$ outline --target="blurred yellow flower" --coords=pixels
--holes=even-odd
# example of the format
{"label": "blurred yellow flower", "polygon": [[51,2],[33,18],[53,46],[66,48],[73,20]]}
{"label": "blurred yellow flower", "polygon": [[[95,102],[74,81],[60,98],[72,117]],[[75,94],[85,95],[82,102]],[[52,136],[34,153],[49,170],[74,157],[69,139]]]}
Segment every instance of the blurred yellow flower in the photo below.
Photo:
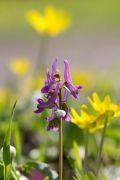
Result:
{"label": "blurred yellow flower", "polygon": [[88,99],[90,103],[96,112],[100,114],[103,114],[108,117],[109,120],[112,118],[120,116],[120,106],[117,105],[112,103],[110,97],[111,96],[105,96],[104,100],[102,102],[100,99],[97,93],[93,93],[93,100],[91,100],[88,96]]}
{"label": "blurred yellow flower", "polygon": [[30,71],[31,64],[29,60],[22,58],[24,59],[19,58],[21,59],[16,59],[11,61],[10,66],[11,71],[16,74],[19,75],[26,75],[24,74],[28,73],[29,69]]}
{"label": "blurred yellow flower", "polygon": [[44,15],[35,10],[32,10],[28,12],[27,11],[26,18],[28,22],[34,29],[40,33],[48,35],[55,36],[61,33],[70,26],[70,19],[69,15],[65,12],[60,10],[55,9],[53,6],[46,6],[44,10]]}
{"label": "blurred yellow flower", "polygon": [[88,98],[91,104],[95,111],[94,114],[90,113],[88,107],[86,105],[82,105],[80,113],[80,115],[73,109],[71,110],[72,114],[71,121],[77,125],[77,126],[81,128],[86,129],[91,133],[93,133],[99,129],[103,128],[105,123],[105,118],[107,118],[107,125],[109,125],[114,118],[120,116],[120,106],[119,106],[115,104],[111,103],[111,100],[109,96],[106,96],[102,102],[97,94],[98,93],[93,93],[93,100],[92,100],[89,98]]}

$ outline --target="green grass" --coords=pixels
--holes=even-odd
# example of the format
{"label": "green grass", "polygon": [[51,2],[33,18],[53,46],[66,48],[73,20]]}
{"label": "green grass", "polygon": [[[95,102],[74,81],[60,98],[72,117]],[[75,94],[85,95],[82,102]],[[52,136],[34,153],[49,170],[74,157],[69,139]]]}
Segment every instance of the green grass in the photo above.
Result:
{"label": "green grass", "polygon": [[4,34],[4,32],[11,33],[20,32],[24,33],[29,32],[34,32],[25,21],[24,16],[27,11],[31,9],[34,9],[43,10],[43,7],[48,4],[52,4],[59,8],[60,8],[64,9],[70,13],[73,23],[73,25],[71,29],[77,29],[77,28],[81,30],[90,30],[95,31],[102,28],[103,27],[104,29],[108,27],[111,29],[120,30],[120,1],[118,0],[103,0],[99,1],[95,0],[65,0],[67,1],[60,0],[62,1],[50,0],[52,1],[42,0],[37,1],[29,0],[24,1],[22,0],[16,0],[12,1],[6,1],[0,2],[0,32]]}

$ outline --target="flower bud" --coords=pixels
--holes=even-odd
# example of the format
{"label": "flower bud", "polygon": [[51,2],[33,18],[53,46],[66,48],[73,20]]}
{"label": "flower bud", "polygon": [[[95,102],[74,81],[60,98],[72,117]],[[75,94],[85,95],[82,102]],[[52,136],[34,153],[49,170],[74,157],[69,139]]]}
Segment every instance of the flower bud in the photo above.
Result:
{"label": "flower bud", "polygon": [[[10,151],[11,159],[13,160],[14,159],[16,155],[16,151],[15,147],[10,145]],[[1,151],[1,154],[3,160],[3,146],[0,151]]]}
{"label": "flower bud", "polygon": [[66,114],[67,113],[63,110],[59,110],[61,109],[55,111],[55,116],[58,117],[64,117]]}

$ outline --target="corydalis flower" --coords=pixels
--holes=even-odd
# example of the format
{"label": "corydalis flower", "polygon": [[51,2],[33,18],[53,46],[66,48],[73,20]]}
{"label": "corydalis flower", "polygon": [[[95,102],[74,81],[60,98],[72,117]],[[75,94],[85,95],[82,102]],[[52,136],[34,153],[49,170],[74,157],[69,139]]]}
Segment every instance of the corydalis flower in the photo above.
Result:
{"label": "corydalis flower", "polygon": [[[38,98],[37,101],[37,109],[33,112],[38,113],[40,113],[44,111],[44,109],[52,109],[52,113],[51,116],[46,118],[49,124],[47,129],[57,131],[59,126],[59,120],[60,118],[64,121],[70,122],[70,113],[71,109],[68,107],[67,106],[67,99],[69,94],[70,94],[76,99],[78,99],[78,90],[83,87],[81,86],[77,86],[73,85],[70,74],[69,64],[67,60],[64,61],[65,65],[65,69],[64,76],[65,80],[66,81],[62,82],[59,70],[58,69],[58,61],[56,58],[52,66],[52,70],[51,75],[48,69],[46,71],[47,80],[44,82],[45,84],[41,91],[44,95],[46,99],[45,101],[42,99]],[[65,88],[63,96],[62,95],[62,89]]]}

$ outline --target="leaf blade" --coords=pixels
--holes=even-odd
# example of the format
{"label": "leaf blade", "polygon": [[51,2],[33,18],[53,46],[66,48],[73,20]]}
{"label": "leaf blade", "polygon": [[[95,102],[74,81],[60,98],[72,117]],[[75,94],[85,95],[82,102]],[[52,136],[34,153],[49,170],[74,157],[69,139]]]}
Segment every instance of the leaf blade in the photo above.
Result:
{"label": "leaf blade", "polygon": [[5,137],[3,145],[3,155],[4,169],[4,179],[7,180],[9,179],[11,168],[11,163],[10,148],[11,134],[11,128],[14,115],[14,113],[17,101],[15,101],[14,105],[13,105],[11,113],[9,126],[6,134]]}

